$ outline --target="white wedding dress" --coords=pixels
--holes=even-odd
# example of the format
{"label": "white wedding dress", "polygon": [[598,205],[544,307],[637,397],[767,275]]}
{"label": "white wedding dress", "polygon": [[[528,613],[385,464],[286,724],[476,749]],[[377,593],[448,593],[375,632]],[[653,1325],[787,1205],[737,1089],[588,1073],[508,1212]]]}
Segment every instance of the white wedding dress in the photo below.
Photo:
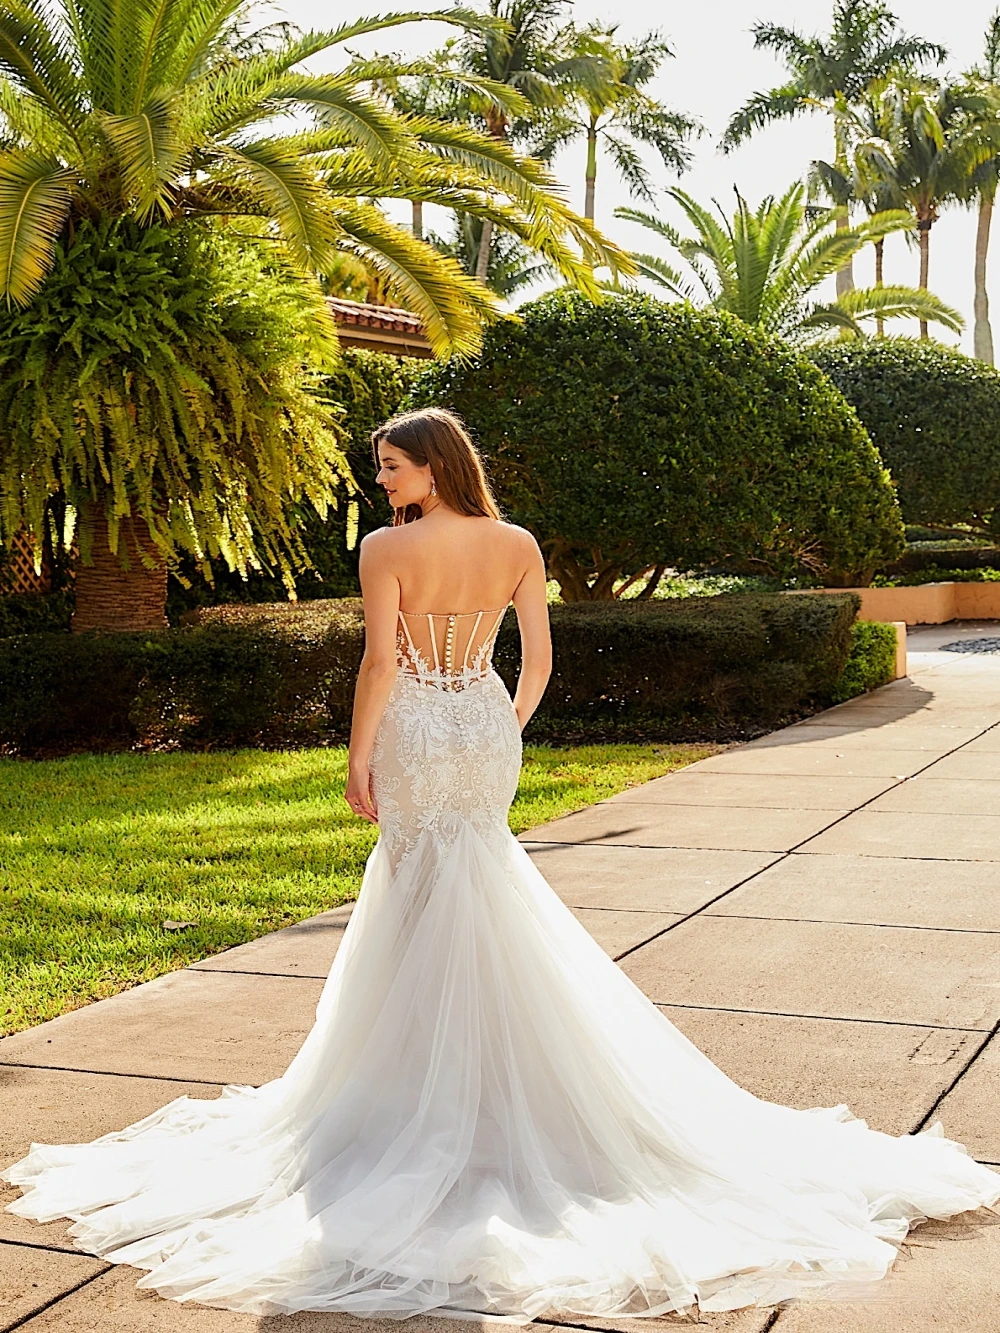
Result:
{"label": "white wedding dress", "polygon": [[935,1130],[898,1138],[871,1130],[843,1106],[800,1111],[759,1100],[733,1083],[684,1037],[605,954],[543,879],[506,825],[519,774],[522,741],[510,697],[489,661],[502,610],[464,616],[400,616],[399,670],[371,758],[381,832],[307,1039],[283,1076],[259,1088],[230,1086],[215,1101],[181,1097],[133,1126],[85,1145],[41,1146],[2,1174],[25,1190],[11,1211],[41,1221],[67,1216],[82,1250],[148,1271],[138,1283],[167,1297],[261,1315],[312,1309],[386,1317],[483,1315],[523,1324],[534,1318],[654,1315],[691,1309],[720,1310],[802,1296],[857,1295],[886,1273],[910,1225],[998,1201],[1000,1178]]}

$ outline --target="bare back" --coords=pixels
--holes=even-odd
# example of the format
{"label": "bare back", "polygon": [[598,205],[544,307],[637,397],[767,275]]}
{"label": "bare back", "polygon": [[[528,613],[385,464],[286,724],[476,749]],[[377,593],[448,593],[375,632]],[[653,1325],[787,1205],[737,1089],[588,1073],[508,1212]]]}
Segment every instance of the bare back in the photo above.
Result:
{"label": "bare back", "polygon": [[478,675],[488,667],[491,648],[505,611],[513,601],[518,617],[524,654],[543,660],[549,651],[544,565],[537,543],[526,530],[491,518],[465,516],[440,510],[413,523],[380,530],[364,540],[362,552],[362,583],[366,606],[366,627],[370,642],[378,641],[387,651],[390,632],[401,661],[448,675]]}

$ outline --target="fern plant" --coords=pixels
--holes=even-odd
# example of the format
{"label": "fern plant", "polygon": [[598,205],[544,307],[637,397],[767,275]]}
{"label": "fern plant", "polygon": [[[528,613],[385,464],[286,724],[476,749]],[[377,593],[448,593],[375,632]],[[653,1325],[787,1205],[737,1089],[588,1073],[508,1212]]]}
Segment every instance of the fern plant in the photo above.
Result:
{"label": "fern plant", "polygon": [[[76,576],[78,599],[91,593],[102,573],[88,563],[95,538],[129,561],[123,530],[137,523],[149,534],[144,561],[174,568],[182,552],[192,554],[210,579],[210,558],[219,556],[235,571],[276,567],[291,590],[295,570],[310,564],[289,512],[301,500],[321,513],[348,498],[351,487],[336,410],[312,390],[319,372],[334,365],[337,348],[318,295],[261,254],[261,244],[198,227],[141,227],[130,218],[81,224],[71,243],[56,246],[50,270],[28,307],[0,310],[0,541],[6,543],[20,526],[42,536],[48,499],[61,493],[78,516],[82,562]],[[128,628],[116,610],[108,628]]]}

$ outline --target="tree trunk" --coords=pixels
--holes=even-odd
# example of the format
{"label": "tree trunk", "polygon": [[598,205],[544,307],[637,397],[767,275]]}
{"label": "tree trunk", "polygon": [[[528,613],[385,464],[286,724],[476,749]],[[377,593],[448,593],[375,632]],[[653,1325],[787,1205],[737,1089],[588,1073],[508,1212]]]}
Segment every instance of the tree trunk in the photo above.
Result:
{"label": "tree trunk", "polygon": [[[883,281],[884,261],[884,237],[874,243],[875,253],[875,287],[880,288],[884,285]],[[877,336],[884,337],[884,319],[879,315],[876,320]]]}
{"label": "tree trunk", "polygon": [[587,146],[585,204],[584,216],[587,220],[594,221],[594,212],[597,166],[597,150],[598,142],[595,122],[591,119],[587,134]]}
{"label": "tree trunk", "polygon": [[[112,553],[108,545],[106,522],[103,506],[91,506],[89,517],[93,533],[89,564],[78,561],[75,571],[75,606],[71,626],[73,633],[95,630],[110,632],[157,630],[167,628],[165,609],[167,589],[167,570],[161,563],[162,557],[141,520],[133,523],[122,521],[119,536],[119,554]],[[142,563],[141,551],[157,561],[157,568],[150,570]],[[119,555],[126,551],[131,568],[123,569]]]}
{"label": "tree trunk", "polygon": [[492,219],[483,219],[475,272],[475,277],[485,285],[487,281],[489,267],[490,249],[493,225]]}
{"label": "tree trunk", "polygon": [[[855,286],[853,272],[853,260],[849,259],[836,275],[836,294],[838,298],[854,290]],[[837,230],[845,230],[851,225],[846,206],[837,212],[836,223]]]}
{"label": "tree trunk", "polygon": [[412,219],[411,231],[414,237],[421,240],[423,239],[423,205],[422,201],[411,201]]}
{"label": "tree trunk", "polygon": [[985,195],[980,198],[975,255],[974,336],[974,356],[990,365],[994,365],[994,353],[991,327],[989,317],[989,305],[987,287],[987,258],[994,199]]}
{"label": "tree trunk", "polygon": [[[918,220],[919,250],[920,260],[919,289],[928,290],[929,268],[929,242],[930,230],[932,223],[931,219],[925,217]],[[920,320],[920,339],[929,339],[928,321]]]}

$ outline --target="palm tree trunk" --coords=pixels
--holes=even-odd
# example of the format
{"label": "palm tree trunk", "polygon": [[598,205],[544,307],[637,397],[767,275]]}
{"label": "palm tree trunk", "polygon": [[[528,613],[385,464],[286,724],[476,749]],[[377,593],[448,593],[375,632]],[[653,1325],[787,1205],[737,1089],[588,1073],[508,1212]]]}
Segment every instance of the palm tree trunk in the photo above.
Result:
{"label": "palm tree trunk", "polygon": [[989,317],[989,305],[986,281],[987,277],[987,258],[994,199],[984,193],[980,198],[975,253],[974,338],[974,356],[990,365],[994,365],[994,353],[991,327]]}
{"label": "palm tree trunk", "polygon": [[586,185],[585,192],[585,206],[584,215],[587,220],[594,221],[594,212],[597,164],[597,150],[598,142],[595,122],[592,118],[587,131]]}
{"label": "palm tree trunk", "polygon": [[[927,291],[929,275],[929,239],[932,222],[930,218],[924,217],[919,219],[917,225],[918,229],[920,262],[919,288]],[[920,339],[929,339],[928,321],[920,320]]]}
{"label": "palm tree trunk", "polygon": [[411,228],[413,236],[417,239],[423,239],[423,205],[422,201],[412,201],[411,205],[412,217],[412,223]]}
{"label": "palm tree trunk", "polygon": [[[836,294],[838,298],[854,290],[855,286],[853,271],[853,260],[849,259],[836,275]],[[836,224],[837,230],[845,230],[851,225],[846,206],[837,211]]]}
{"label": "palm tree trunk", "polygon": [[489,218],[483,220],[479,247],[476,264],[475,275],[482,283],[486,284],[488,274],[493,223]]}
{"label": "palm tree trunk", "polygon": [[[123,570],[119,554],[111,551],[108,545],[105,513],[102,506],[91,505],[88,516],[93,532],[90,564],[78,562],[74,575],[75,605],[71,625],[73,633],[95,630],[107,632],[142,631],[166,628],[167,570],[161,563],[161,556],[141,521],[133,524],[122,522],[118,550],[127,552],[130,568]],[[157,568],[150,570],[141,562],[142,551],[157,561]]]}
{"label": "palm tree trunk", "polygon": [[[884,237],[874,243],[875,253],[875,287],[880,288],[884,285],[883,281],[884,263]],[[884,319],[879,315],[876,320],[877,337],[884,337]]]}

